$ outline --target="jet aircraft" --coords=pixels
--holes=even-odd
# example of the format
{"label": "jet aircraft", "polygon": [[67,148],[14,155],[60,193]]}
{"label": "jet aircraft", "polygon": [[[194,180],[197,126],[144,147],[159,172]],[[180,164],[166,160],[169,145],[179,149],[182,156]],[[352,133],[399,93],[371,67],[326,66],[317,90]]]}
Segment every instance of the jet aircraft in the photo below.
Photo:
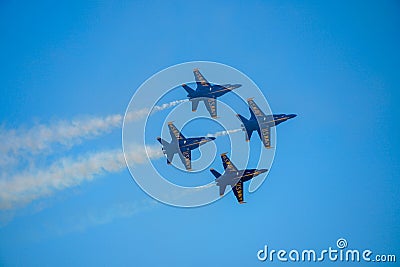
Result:
{"label": "jet aircraft", "polygon": [[178,154],[187,171],[188,170],[191,171],[191,151],[208,142],[215,140],[215,137],[202,137],[186,138],[176,127],[172,122],[168,122],[169,131],[172,139],[171,144],[159,137],[156,139],[161,143],[163,152],[167,158],[167,164],[171,164],[173,158],[175,154]]}
{"label": "jet aircraft", "polygon": [[242,124],[242,129],[246,134],[246,141],[249,141],[252,135],[253,131],[257,131],[259,136],[263,143],[266,148],[271,148],[271,133],[270,128],[275,126],[283,122],[293,118],[297,116],[296,114],[281,114],[265,115],[257,105],[251,97],[247,100],[249,108],[251,115],[250,120],[245,118],[239,114],[236,116],[241,120]]}
{"label": "jet aircraft", "polygon": [[195,90],[185,84],[182,84],[182,87],[186,90],[188,99],[192,102],[192,110],[194,113],[197,109],[199,101],[203,101],[206,107],[212,118],[217,118],[217,113],[216,98],[221,96],[241,86],[241,84],[224,84],[226,85],[211,84],[207,81],[197,68],[193,70],[197,86]]}
{"label": "jet aircraft", "polygon": [[241,204],[246,203],[244,202],[243,187],[243,183],[250,180],[256,176],[260,174],[264,173],[268,171],[268,169],[250,169],[238,170],[225,153],[221,154],[222,162],[225,170],[222,176],[219,172],[212,168],[210,170],[212,174],[216,177],[215,181],[217,186],[219,186],[219,190],[220,196],[223,196],[226,188],[229,184],[231,186],[237,200]]}

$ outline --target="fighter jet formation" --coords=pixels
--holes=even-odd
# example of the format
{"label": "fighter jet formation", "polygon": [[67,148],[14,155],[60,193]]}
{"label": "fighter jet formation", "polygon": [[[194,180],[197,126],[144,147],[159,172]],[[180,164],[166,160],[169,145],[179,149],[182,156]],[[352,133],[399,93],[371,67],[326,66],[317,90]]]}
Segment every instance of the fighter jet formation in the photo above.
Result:
{"label": "fighter jet formation", "polygon": [[[266,115],[258,106],[252,98],[247,99],[251,118],[247,119],[238,113],[237,116],[241,123],[242,130],[245,132],[245,140],[250,141],[253,131],[257,132],[265,148],[269,149],[272,148],[271,143],[271,128],[297,116],[296,114],[280,114]],[[186,90],[188,99],[192,102],[192,111],[195,112],[200,101],[204,102],[207,110],[212,118],[217,118],[217,113],[216,98],[242,86],[239,84],[226,84],[224,85],[212,84],[207,81],[197,68],[193,70],[196,82],[196,90],[185,84],[181,86]],[[224,194],[227,186],[230,185],[239,204],[245,203],[244,198],[243,183],[259,175],[268,171],[268,169],[239,169],[233,164],[224,152],[221,156],[224,169],[223,175],[211,167],[210,171],[215,177],[215,183],[219,188],[219,193],[222,198]],[[159,137],[157,139],[162,146],[162,150],[167,159],[167,164],[171,164],[175,154],[178,154],[186,170],[192,171],[191,160],[191,151],[207,143],[215,140],[215,137],[198,137],[186,138],[176,127],[172,122],[168,122],[169,131],[172,139],[170,143]]]}

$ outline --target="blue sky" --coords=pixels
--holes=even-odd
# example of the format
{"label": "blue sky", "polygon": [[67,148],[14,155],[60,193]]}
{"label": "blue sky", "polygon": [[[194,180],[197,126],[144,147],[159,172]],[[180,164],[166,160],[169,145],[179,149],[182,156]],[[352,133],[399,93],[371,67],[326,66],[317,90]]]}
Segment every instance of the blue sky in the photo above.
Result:
{"label": "blue sky", "polygon": [[[32,3],[0,3],[0,59],[2,63],[0,113],[3,161],[16,139],[38,134],[40,127],[50,127],[52,134],[76,121],[85,123],[91,119],[123,114],[135,90],[151,75],[169,66],[187,61],[204,60],[220,62],[234,67],[248,75],[264,93],[274,113],[297,113],[298,117],[277,127],[278,143],[274,162],[267,179],[258,191],[252,194],[246,192],[247,205],[237,205],[232,193],[210,205],[193,209],[176,208],[155,202],[134,183],[127,169],[107,152],[121,150],[121,128],[116,126],[104,129],[100,133],[72,139],[65,143],[47,145],[38,152],[31,147],[11,154],[11,163],[1,166],[1,185],[17,184],[38,174],[42,177],[52,177],[51,168],[62,166],[77,169],[75,164],[89,165],[88,160],[96,156],[115,164],[78,180],[73,170],[61,176],[58,184],[47,191],[33,192],[27,200],[25,194],[2,192],[0,218],[0,266],[85,266],[90,265],[151,266],[189,266],[220,265],[241,266],[274,265],[270,262],[260,263],[255,253],[266,244],[276,249],[323,249],[335,245],[337,238],[345,237],[351,248],[370,249],[380,253],[399,253],[399,187],[399,93],[400,32],[399,4],[395,1],[374,2],[356,1],[341,4],[336,1],[313,2],[291,1],[251,1],[247,3],[236,1],[177,3],[139,1],[98,3],[64,2],[50,2]],[[9,205],[3,196],[11,197],[16,201]],[[346,263],[322,263],[328,267]]]}

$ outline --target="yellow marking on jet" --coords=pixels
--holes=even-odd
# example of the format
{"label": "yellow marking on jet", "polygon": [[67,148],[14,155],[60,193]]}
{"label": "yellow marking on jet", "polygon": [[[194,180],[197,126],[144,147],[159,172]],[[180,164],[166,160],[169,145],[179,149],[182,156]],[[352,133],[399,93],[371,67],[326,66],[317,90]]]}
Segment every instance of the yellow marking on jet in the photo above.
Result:
{"label": "yellow marking on jet", "polygon": [[234,179],[239,178],[250,176],[254,175],[252,173],[248,173],[250,174],[247,174],[239,176],[235,176]]}

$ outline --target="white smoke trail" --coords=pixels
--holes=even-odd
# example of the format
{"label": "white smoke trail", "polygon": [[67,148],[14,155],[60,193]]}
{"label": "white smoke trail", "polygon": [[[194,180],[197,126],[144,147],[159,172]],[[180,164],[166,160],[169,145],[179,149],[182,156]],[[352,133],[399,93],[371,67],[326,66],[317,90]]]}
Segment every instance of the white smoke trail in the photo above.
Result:
{"label": "white smoke trail", "polygon": [[[57,161],[45,169],[39,169],[31,168],[22,172],[9,176],[3,175],[0,179],[0,210],[6,210],[15,208],[31,202],[37,199],[48,196],[57,191],[76,186],[86,181],[90,181],[100,174],[118,172],[126,167],[124,155],[120,149],[107,151],[79,157],[77,159],[63,158]],[[128,150],[133,152],[126,154],[129,160],[139,164],[144,162],[147,149],[147,155],[151,158],[158,158],[164,155],[158,147],[147,146],[146,149],[138,147]]]}
{"label": "white smoke trail", "polygon": [[[0,167],[11,164],[17,160],[15,156],[26,153],[34,155],[48,150],[54,144],[58,144],[66,146],[70,146],[80,142],[84,139],[92,138],[109,132],[115,128],[122,126],[123,116],[119,114],[115,114],[104,117],[96,117],[76,119],[71,121],[61,121],[48,125],[37,125],[29,129],[21,129],[12,130],[0,129],[0,138],[3,142],[0,142]],[[187,101],[188,100],[178,100],[158,106],[154,106],[152,109],[148,108],[144,108],[136,111],[132,111],[126,114],[126,122],[142,119],[148,114],[152,114]]]}
{"label": "white smoke trail", "polygon": [[216,132],[217,133],[211,133],[207,134],[207,137],[217,137],[226,135],[238,132],[242,130],[242,129],[239,128],[239,129],[228,130]]}
{"label": "white smoke trail", "polygon": [[181,103],[183,103],[188,101],[190,100],[186,99],[184,100],[179,100],[173,101],[169,103],[164,104],[160,106],[154,106],[151,113],[152,114],[159,111],[163,110],[170,107],[175,106]]}
{"label": "white smoke trail", "polygon": [[0,129],[0,138],[5,141],[0,143],[0,151],[3,153],[11,152],[16,153],[20,150],[27,150],[33,154],[46,149],[53,143],[58,143],[64,145],[70,144],[71,140],[79,141],[78,138],[90,138],[107,132],[111,129],[120,126],[122,121],[122,116],[117,114],[101,118],[97,117],[76,119],[69,122],[65,121],[59,121],[50,125],[38,125],[26,130],[23,129],[11,130]]}
{"label": "white smoke trail", "polygon": [[[70,121],[60,121],[46,125],[37,125],[29,129],[22,128],[13,130],[0,129],[0,137],[2,141],[0,145],[0,210],[9,210],[29,203],[35,200],[52,194],[57,191],[72,187],[93,179],[99,175],[108,172],[118,172],[126,167],[123,151],[119,149],[84,155],[77,158],[62,158],[42,169],[35,166],[38,155],[51,149],[53,145],[60,145],[71,146],[85,139],[92,138],[109,132],[115,128],[122,126],[123,116],[118,114],[102,117],[81,118]],[[188,100],[178,100],[151,108],[145,108],[127,113],[125,118],[126,122],[142,119],[146,116],[179,104]],[[133,149],[131,153],[125,154],[130,161],[141,164],[147,156],[145,151],[142,147]],[[146,147],[149,158],[163,157],[162,151],[157,147]],[[30,163],[22,170],[15,171],[15,166],[23,167],[25,163]]]}
{"label": "white smoke trail", "polygon": [[143,119],[147,114],[151,115],[155,113],[166,109],[177,105],[181,103],[189,101],[186,99],[184,100],[178,100],[163,104],[160,106],[154,106],[152,109],[146,108],[141,109],[136,111],[132,111],[127,113],[125,119],[126,122],[135,121],[141,119]]}
{"label": "white smoke trail", "polygon": [[128,201],[113,203],[105,207],[103,206],[95,208],[92,207],[83,212],[81,211],[77,214],[69,214],[61,221],[54,222],[48,227],[50,231],[55,231],[57,234],[62,235],[69,233],[78,231],[79,232],[96,225],[100,225],[107,224],[117,219],[129,218],[140,212],[152,209],[158,205],[158,202],[152,199],[145,199],[141,200],[133,201]]}

